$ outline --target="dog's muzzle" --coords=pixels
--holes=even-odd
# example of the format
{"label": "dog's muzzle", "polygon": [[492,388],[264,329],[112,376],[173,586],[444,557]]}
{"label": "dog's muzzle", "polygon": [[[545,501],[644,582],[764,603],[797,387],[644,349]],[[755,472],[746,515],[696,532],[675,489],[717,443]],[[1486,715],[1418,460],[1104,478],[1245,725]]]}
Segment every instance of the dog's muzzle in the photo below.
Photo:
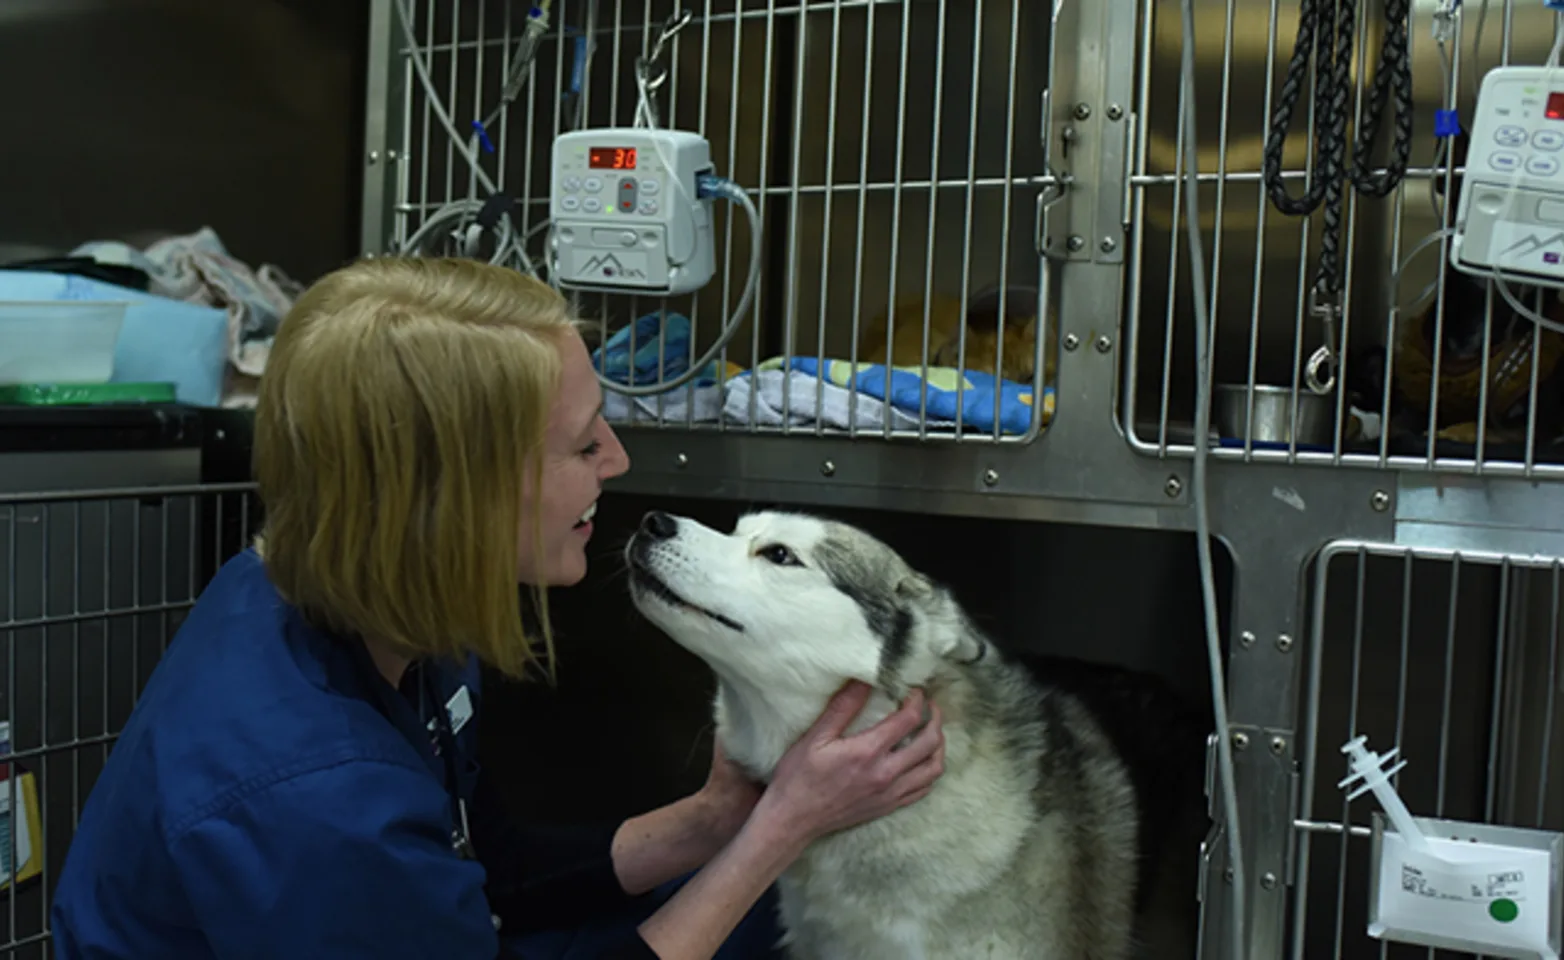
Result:
{"label": "dog's muzzle", "polygon": [[691,610],[717,622],[731,630],[742,633],[746,630],[741,624],[724,615],[690,602],[676,592],[653,571],[652,557],[655,550],[675,537],[678,532],[678,519],[658,511],[652,511],[645,515],[640,527],[627,544],[626,557],[632,590],[651,595],[666,605],[674,608]]}

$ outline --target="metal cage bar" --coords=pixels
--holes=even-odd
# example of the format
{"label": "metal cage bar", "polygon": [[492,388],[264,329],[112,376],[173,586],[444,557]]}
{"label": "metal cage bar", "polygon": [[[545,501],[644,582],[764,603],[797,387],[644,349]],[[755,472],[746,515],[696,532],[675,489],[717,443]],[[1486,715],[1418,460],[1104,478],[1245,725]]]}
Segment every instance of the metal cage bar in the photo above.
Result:
{"label": "metal cage bar", "polygon": [[7,837],[7,851],[0,859],[0,898],[5,903],[0,956],[41,959],[47,955],[50,898],[84,803],[148,677],[201,590],[223,562],[250,542],[259,516],[250,484],[224,484],[0,495],[0,639],[4,643],[3,704],[4,786],[0,789],[0,833]]}
{"label": "metal cage bar", "polygon": [[[768,408],[756,390],[724,397],[684,389],[613,410],[638,464],[630,486],[645,492],[909,509],[1188,530],[1193,376],[1187,257],[1180,218],[1185,158],[1177,128],[1179,21],[1165,5],[853,0],[817,4],[715,0],[670,43],[669,80],[656,96],[665,124],[698,130],[712,142],[714,163],[748,190],[765,215],[758,314],[729,345],[713,383],[732,386],[728,363],[778,374],[790,361],[865,360],[905,339],[917,369],[935,360],[936,290],[967,296],[996,264],[1001,289],[1035,283],[1041,323],[1033,359],[1059,393],[1059,413],[998,445],[852,444],[857,438],[996,440],[993,430],[936,431],[921,391],[906,425],[881,406],[862,417],[860,380],[847,384],[848,426],[838,429],[820,418],[830,384],[811,375]],[[1487,291],[1463,301],[1426,237],[1455,194],[1463,168],[1425,129],[1432,105],[1471,101],[1471,65],[1541,55],[1543,14],[1504,0],[1467,0],[1443,81],[1427,4],[1413,9],[1414,149],[1408,179],[1385,201],[1349,197],[1343,208],[1346,300],[1338,334],[1355,366],[1321,402],[1334,423],[1356,410],[1393,414],[1373,440],[1335,430],[1317,450],[1295,439],[1270,447],[1258,438],[1263,384],[1282,386],[1283,412],[1308,401],[1301,368],[1323,336],[1305,297],[1319,246],[1320,217],[1290,218],[1271,208],[1261,178],[1262,147],[1297,24],[1294,10],[1253,0],[1197,0],[1200,119],[1198,163],[1213,292],[1217,380],[1237,385],[1240,417],[1213,445],[1212,524],[1237,559],[1228,656],[1233,726],[1255,746],[1235,757],[1248,865],[1250,957],[1282,957],[1297,925],[1328,924],[1324,952],[1336,945],[1335,886],[1292,915],[1289,886],[1313,846],[1350,839],[1353,824],[1297,815],[1297,778],[1320,748],[1297,737],[1305,620],[1299,569],[1330,541],[1482,545],[1507,558],[1513,581],[1525,551],[1564,551],[1550,479],[1563,475],[1546,452],[1549,372],[1494,359],[1530,355]],[[634,58],[650,51],[671,2],[560,1],[525,93],[502,118],[496,154],[480,158],[517,200],[531,261],[546,249],[549,140],[565,129],[627,121],[635,109]],[[403,103],[394,248],[449,202],[465,196],[473,183],[410,67],[412,53],[428,56],[440,105],[461,123],[486,111],[520,29],[507,6],[409,0],[417,43],[395,45]],[[661,329],[648,366],[691,361],[719,330],[744,281],[750,238],[718,207],[719,277],[686,303],[648,304],[627,297],[586,299],[601,343],[632,319],[655,313]],[[1222,823],[1202,851],[1202,943],[1225,944]],[[1359,5],[1351,116],[1360,119],[1382,29],[1379,6]],[[1313,177],[1312,95],[1307,90],[1282,168],[1293,191]],[[1490,699],[1487,749],[1504,754],[1520,721]],[[665,335],[670,311],[687,314],[695,334],[685,344]],[[1461,742],[1443,748],[1452,790],[1461,780]],[[912,325],[875,321],[903,293]],[[1495,566],[1465,551],[1461,576]],[[1447,429],[1469,415],[1473,425],[1468,445]],[[980,352],[963,324],[957,357]],[[1340,949],[1359,949],[1345,920]],[[1366,577],[1365,610],[1380,593]]]}
{"label": "metal cage bar", "polygon": [[[1304,380],[1304,367],[1324,334],[1307,301],[1320,249],[1321,217],[1283,215],[1268,198],[1260,162],[1298,26],[1299,7],[1248,0],[1198,0],[1197,20],[1210,23],[1195,46],[1199,72],[1202,226],[1210,226],[1215,381],[1231,387],[1215,400],[1215,456],[1234,460],[1537,477],[1564,477],[1564,407],[1558,391],[1564,336],[1537,328],[1508,307],[1491,283],[1449,269],[1449,237],[1442,232],[1462,184],[1464,149],[1434,132],[1434,111],[1449,108],[1469,122],[1481,73],[1498,63],[1544,61],[1552,42],[1553,13],[1536,4],[1481,0],[1453,5],[1412,4],[1409,29],[1414,102],[1411,164],[1392,196],[1376,201],[1347,188],[1342,237],[1345,277],[1339,340],[1346,360],[1330,392],[1316,397]],[[1138,451],[1157,457],[1190,456],[1194,361],[1179,199],[1185,158],[1177,140],[1181,31],[1175,16],[1153,16],[1149,3],[1144,16],[1154,21],[1139,66],[1151,78],[1136,109],[1148,122],[1131,179],[1138,212],[1154,229],[1135,229],[1129,312],[1122,426]],[[1348,137],[1360,123],[1386,29],[1380,5],[1358,4]],[[1294,194],[1316,178],[1313,87],[1306,87],[1283,158],[1282,177]],[[1558,300],[1534,290],[1537,310],[1559,312]]]}
{"label": "metal cage bar", "polygon": [[[651,95],[662,125],[697,131],[711,140],[717,172],[743,185],[761,212],[763,255],[755,306],[709,372],[685,387],[648,397],[609,396],[610,420],[654,429],[1003,442],[1030,442],[1052,417],[1054,345],[1046,273],[1030,231],[1040,196],[1058,182],[1043,165],[1042,96],[1049,85],[1050,9],[1023,1],[849,0],[814,4],[727,0],[702,5],[666,46],[668,80]],[[637,109],[636,60],[649,55],[674,4],[647,0],[559,0],[546,6],[550,25],[529,67],[523,95],[504,108],[499,97],[524,32],[519,6],[498,1],[384,0],[379,8],[400,26],[404,15],[416,46],[394,31],[401,116],[391,250],[402,249],[426,222],[485,192],[466,152],[514,202],[519,267],[547,275],[551,141],[564,130],[630,125]],[[598,344],[628,328],[621,358],[640,356],[621,379],[637,387],[682,373],[723,329],[746,278],[751,239],[721,203],[717,207],[718,277],[696,294],[659,302],[632,296],[584,295],[582,312],[596,320]],[[888,358],[901,370],[892,382],[863,368]],[[486,119],[492,153],[481,147],[467,125]],[[445,230],[420,251],[451,250]],[[984,390],[982,376],[1001,372],[1006,386]],[[681,338],[671,315],[687,316],[690,335]],[[656,345],[646,342],[637,321],[652,323]],[[442,110],[462,137],[450,136]]]}
{"label": "metal cage bar", "polygon": [[1339,746],[1362,733],[1380,753],[1398,746],[1410,764],[1393,778],[1396,789],[1414,815],[1564,831],[1564,793],[1556,788],[1563,771],[1555,746],[1558,730],[1560,605],[1564,560],[1530,555],[1401,547],[1358,541],[1339,541],[1324,549],[1315,566],[1308,683],[1302,707],[1304,728],[1292,895],[1291,958],[1428,956],[1426,948],[1383,944],[1366,936],[1369,815],[1377,806],[1370,795],[1348,802],[1334,784],[1347,771]]}

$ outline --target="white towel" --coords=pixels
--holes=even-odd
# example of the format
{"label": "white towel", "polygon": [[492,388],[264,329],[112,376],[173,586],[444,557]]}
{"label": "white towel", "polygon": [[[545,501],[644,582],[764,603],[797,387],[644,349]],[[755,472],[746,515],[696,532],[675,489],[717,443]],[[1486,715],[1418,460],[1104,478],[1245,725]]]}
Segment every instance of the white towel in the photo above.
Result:
{"label": "white towel", "polygon": [[[860,392],[853,394],[848,389],[799,371],[763,370],[731,381],[722,412],[728,420],[753,426],[780,426],[784,423],[783,412],[784,390],[789,390],[787,420],[791,425],[814,424],[817,420],[832,428],[870,432],[884,430],[886,406],[879,400]],[[918,429],[917,416],[892,407],[890,413],[892,430]],[[750,416],[750,401],[752,390],[755,398],[753,423]],[[817,389],[819,393],[818,410],[816,406]]]}
{"label": "white towel", "polygon": [[604,388],[604,417],[612,422],[662,422],[665,426],[676,427],[689,422],[693,396],[693,423],[715,423],[721,418],[723,404],[722,389],[715,385],[692,389],[680,388],[661,395],[661,414],[659,418],[659,396],[646,396],[632,397]]}
{"label": "white towel", "polygon": [[276,266],[266,264],[255,270],[230,254],[213,228],[204,227],[188,235],[166,237],[151,244],[145,251],[127,258],[114,242],[95,242],[82,245],[73,254],[130,262],[151,275],[151,293],[178,300],[225,309],[228,315],[228,364],[222,403],[225,407],[253,407],[258,379],[265,367],[277,326],[304,288]]}

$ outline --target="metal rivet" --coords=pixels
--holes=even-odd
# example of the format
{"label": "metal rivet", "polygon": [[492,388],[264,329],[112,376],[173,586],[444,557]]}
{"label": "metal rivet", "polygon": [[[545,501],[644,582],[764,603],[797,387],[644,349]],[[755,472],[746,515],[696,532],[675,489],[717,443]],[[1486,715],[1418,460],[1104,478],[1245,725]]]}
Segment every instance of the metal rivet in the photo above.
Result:
{"label": "metal rivet", "polygon": [[1067,244],[1069,250],[1073,252],[1077,252],[1083,249],[1085,245],[1085,239],[1078,235],[1073,235],[1069,237]]}
{"label": "metal rivet", "polygon": [[1236,732],[1232,734],[1232,744],[1234,749],[1241,750],[1246,749],[1249,743],[1248,735],[1242,732]]}
{"label": "metal rivet", "polygon": [[1270,749],[1273,755],[1281,756],[1286,750],[1287,744],[1284,738],[1278,736],[1272,738],[1270,742]]}
{"label": "metal rivet", "polygon": [[820,471],[823,475],[828,477],[834,475],[836,471],[836,466],[832,460],[824,460],[820,466]]}
{"label": "metal rivet", "polygon": [[1240,634],[1240,645],[1246,648],[1253,646],[1257,639],[1255,634],[1251,631],[1245,631]]}
{"label": "metal rivet", "polygon": [[1173,498],[1178,497],[1182,491],[1182,481],[1176,476],[1169,476],[1165,482],[1164,489],[1166,496]]}
{"label": "metal rivet", "polygon": [[1274,889],[1277,884],[1277,879],[1274,873],[1266,872],[1261,879],[1261,884],[1264,889],[1269,890]]}
{"label": "metal rivet", "polygon": [[1078,335],[1071,333],[1065,335],[1063,342],[1064,347],[1066,351],[1073,351],[1077,349],[1080,341]]}
{"label": "metal rivet", "polygon": [[1276,646],[1278,650],[1284,653],[1290,651],[1293,645],[1293,639],[1289,634],[1283,633],[1278,636],[1276,642]]}
{"label": "metal rivet", "polygon": [[1106,253],[1110,253],[1115,250],[1117,245],[1115,240],[1110,237],[1106,237],[1101,240],[1099,245],[1102,252]]}
{"label": "metal rivet", "polygon": [[689,462],[689,458],[686,454],[681,452],[676,455],[676,465],[681,469],[687,466]]}
{"label": "metal rivet", "polygon": [[379,150],[369,150],[367,157],[367,162],[371,165],[376,164],[379,160]]}
{"label": "metal rivet", "polygon": [[387,150],[386,156],[388,161],[395,161],[399,159],[399,155],[397,151],[393,149]]}
{"label": "metal rivet", "polygon": [[1107,117],[1111,120],[1116,121],[1122,118],[1123,114],[1123,109],[1119,104],[1115,103],[1108,106],[1106,113]]}
{"label": "metal rivet", "polygon": [[1104,335],[1098,337],[1095,342],[1095,347],[1099,353],[1108,353],[1112,347],[1112,341],[1110,337]]}
{"label": "metal rivet", "polygon": [[1089,118],[1091,114],[1091,108],[1086,103],[1078,103],[1074,109],[1074,115],[1077,120],[1085,120]]}
{"label": "metal rivet", "polygon": [[1375,490],[1371,497],[1371,506],[1377,512],[1384,512],[1389,508],[1391,499],[1389,493],[1383,490]]}
{"label": "metal rivet", "polygon": [[1235,875],[1234,869],[1231,867],[1224,868],[1223,876],[1226,883],[1230,884],[1234,881]]}
{"label": "metal rivet", "polygon": [[991,468],[986,470],[983,476],[983,483],[988,486],[993,486],[997,484],[999,480],[999,475],[996,470]]}

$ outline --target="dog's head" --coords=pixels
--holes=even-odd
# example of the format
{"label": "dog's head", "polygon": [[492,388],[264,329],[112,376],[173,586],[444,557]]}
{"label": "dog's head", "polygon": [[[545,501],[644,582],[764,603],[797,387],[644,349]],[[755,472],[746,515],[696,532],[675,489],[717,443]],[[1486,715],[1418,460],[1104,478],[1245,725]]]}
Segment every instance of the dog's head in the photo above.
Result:
{"label": "dog's head", "polygon": [[849,679],[863,680],[895,700],[930,677],[942,659],[971,660],[983,655],[983,645],[948,592],[908,566],[896,552],[864,532],[846,525],[796,513],[761,512],[744,516],[728,535],[686,518],[655,512],[647,514],[625,549],[634,605],[673,639],[706,661],[724,681],[752,689],[824,698]]}

